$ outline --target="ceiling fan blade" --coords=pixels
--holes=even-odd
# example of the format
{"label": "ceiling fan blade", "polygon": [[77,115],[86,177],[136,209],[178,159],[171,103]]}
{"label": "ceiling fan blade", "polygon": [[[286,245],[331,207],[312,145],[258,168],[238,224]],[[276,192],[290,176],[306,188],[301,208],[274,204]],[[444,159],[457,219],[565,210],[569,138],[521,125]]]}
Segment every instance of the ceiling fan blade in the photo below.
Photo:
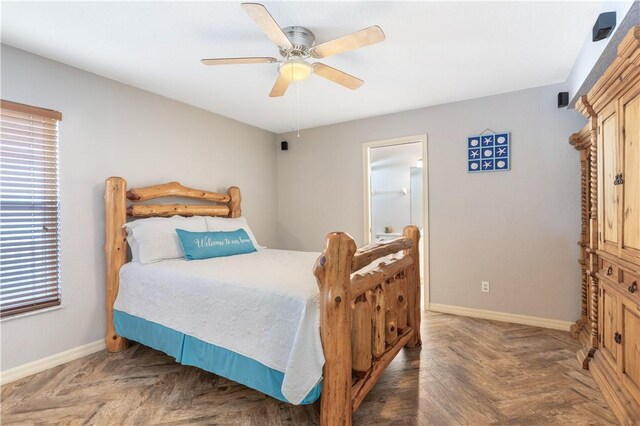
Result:
{"label": "ceiling fan blade", "polygon": [[275,83],[269,95],[271,97],[278,97],[283,96],[286,92],[290,83],[290,80],[284,77],[280,74],[279,74],[278,78]]}
{"label": "ceiling fan blade", "polygon": [[291,48],[292,44],[284,33],[281,28],[263,5],[258,3],[242,3],[242,7],[245,11],[256,23],[267,36],[277,45],[282,48]]}
{"label": "ceiling fan blade", "polygon": [[276,58],[270,57],[239,57],[237,58],[222,58],[202,59],[201,62],[205,65],[216,65],[239,64],[244,64],[267,63],[273,63],[277,62]]}
{"label": "ceiling fan blade", "polygon": [[312,55],[316,58],[323,58],[370,45],[381,42],[385,40],[385,34],[379,26],[372,26],[350,34],[315,46],[312,50]]}
{"label": "ceiling fan blade", "polygon": [[321,63],[314,63],[312,66],[314,73],[324,78],[334,82],[352,90],[358,89],[364,82],[364,81],[351,75],[344,72]]}

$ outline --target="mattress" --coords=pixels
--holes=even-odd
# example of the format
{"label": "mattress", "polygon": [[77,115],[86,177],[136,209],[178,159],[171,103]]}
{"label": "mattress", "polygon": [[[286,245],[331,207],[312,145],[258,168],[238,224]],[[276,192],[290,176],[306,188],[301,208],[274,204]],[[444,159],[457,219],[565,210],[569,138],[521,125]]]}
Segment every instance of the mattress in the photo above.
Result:
{"label": "mattress", "polygon": [[[324,359],[319,329],[319,292],[312,270],[318,253],[264,249],[252,253],[198,261],[169,260],[152,264],[128,263],[121,268],[119,293],[115,303],[116,333],[164,351],[184,363],[197,366],[237,381],[294,404],[307,403],[315,394],[319,395]],[[243,380],[250,370],[249,363],[255,367],[263,366],[267,374],[280,379],[280,395]],[[225,369],[220,366],[235,356],[244,362],[227,363]]]}

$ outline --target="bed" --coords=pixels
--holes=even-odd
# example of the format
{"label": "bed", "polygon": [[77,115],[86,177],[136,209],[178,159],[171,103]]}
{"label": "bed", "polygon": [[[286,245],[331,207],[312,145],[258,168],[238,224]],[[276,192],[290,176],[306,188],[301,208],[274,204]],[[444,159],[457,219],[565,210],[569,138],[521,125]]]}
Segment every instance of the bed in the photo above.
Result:
{"label": "bed", "polygon": [[[174,259],[148,264],[127,261],[127,237],[123,227],[129,219],[172,216],[240,218],[241,214],[241,194],[239,188],[231,186],[225,194],[188,188],[176,182],[128,190],[126,182],[122,177],[112,177],[106,180],[105,201],[106,223],[106,267],[107,349],[111,352],[123,351],[133,340],[169,354],[182,364],[195,366],[251,387],[280,400],[295,404],[309,404],[320,398],[320,418],[323,425],[350,424],[352,416],[387,366],[401,349],[420,346],[419,230],[412,226],[405,227],[402,238],[357,249],[354,240],[346,233],[334,232],[327,235],[323,252],[316,253],[263,249],[251,253],[192,262],[182,259]],[[164,197],[197,199],[197,204],[149,204],[150,200]]]}

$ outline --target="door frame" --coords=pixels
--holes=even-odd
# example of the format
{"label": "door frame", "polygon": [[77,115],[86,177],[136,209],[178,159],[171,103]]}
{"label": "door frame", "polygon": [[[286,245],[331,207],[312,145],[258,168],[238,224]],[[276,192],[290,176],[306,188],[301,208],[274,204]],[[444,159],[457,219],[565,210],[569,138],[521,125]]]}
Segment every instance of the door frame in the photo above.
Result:
{"label": "door frame", "polygon": [[421,143],[422,149],[423,173],[423,235],[421,235],[423,243],[423,251],[421,254],[424,266],[423,289],[424,294],[423,301],[423,310],[428,310],[430,306],[430,269],[429,265],[430,253],[430,244],[428,178],[428,145],[427,133],[391,139],[372,141],[363,143],[363,174],[364,236],[364,244],[371,244],[371,213],[370,196],[371,192],[370,175],[370,154],[371,148],[409,144],[412,143]]}

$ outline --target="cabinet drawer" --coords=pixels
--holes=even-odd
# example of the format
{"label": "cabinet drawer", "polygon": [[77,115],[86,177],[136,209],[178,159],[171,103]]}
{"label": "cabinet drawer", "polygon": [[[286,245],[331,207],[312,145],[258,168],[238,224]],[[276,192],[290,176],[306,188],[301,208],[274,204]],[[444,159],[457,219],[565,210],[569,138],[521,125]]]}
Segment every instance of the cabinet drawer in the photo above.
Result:
{"label": "cabinet drawer", "polygon": [[640,303],[640,277],[629,272],[623,269],[621,273],[622,277],[622,291],[624,295],[637,303]]}
{"label": "cabinet drawer", "polygon": [[599,263],[600,261],[600,273],[608,278],[613,282],[618,283],[618,266],[615,264],[605,259],[600,258]]}

